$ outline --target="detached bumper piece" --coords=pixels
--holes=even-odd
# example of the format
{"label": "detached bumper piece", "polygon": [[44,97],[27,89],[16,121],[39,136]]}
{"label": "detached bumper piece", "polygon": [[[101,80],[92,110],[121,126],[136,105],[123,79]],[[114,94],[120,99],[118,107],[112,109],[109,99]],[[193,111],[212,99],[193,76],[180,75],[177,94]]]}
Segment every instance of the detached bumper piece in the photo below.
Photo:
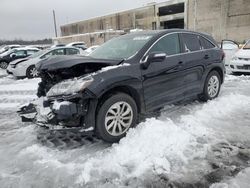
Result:
{"label": "detached bumper piece", "polygon": [[79,132],[83,132],[88,134],[92,134],[94,129],[94,125],[91,117],[91,121],[86,121],[90,119],[88,115],[89,107],[89,100],[79,101],[73,102],[61,100],[56,100],[50,101],[45,98],[40,98],[33,103],[31,103],[20,108],[18,112],[23,122],[35,122],[38,126],[46,128],[50,130],[54,130],[58,131],[63,130],[75,130]]}
{"label": "detached bumper piece", "polygon": [[20,108],[17,112],[21,118],[22,120],[22,122],[33,122],[35,120],[37,112],[35,105],[32,103],[27,104],[29,105],[25,105],[21,107]]}

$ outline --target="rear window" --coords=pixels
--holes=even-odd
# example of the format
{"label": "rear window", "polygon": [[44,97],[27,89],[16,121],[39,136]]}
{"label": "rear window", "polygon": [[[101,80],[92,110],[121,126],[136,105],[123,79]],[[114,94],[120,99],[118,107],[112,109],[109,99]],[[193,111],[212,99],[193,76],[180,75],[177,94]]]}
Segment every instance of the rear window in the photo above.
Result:
{"label": "rear window", "polygon": [[200,36],[199,38],[201,43],[202,49],[210,49],[215,47],[216,46],[209,41],[203,37]]}
{"label": "rear window", "polygon": [[185,52],[189,52],[198,51],[202,49],[200,43],[198,36],[194,34],[189,34],[183,33],[182,35],[184,46],[184,48]]}

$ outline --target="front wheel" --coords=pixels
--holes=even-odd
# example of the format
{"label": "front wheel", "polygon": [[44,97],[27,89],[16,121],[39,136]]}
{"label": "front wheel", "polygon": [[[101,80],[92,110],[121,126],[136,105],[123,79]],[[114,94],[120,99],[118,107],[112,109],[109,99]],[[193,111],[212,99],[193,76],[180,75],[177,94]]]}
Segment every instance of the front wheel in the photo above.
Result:
{"label": "front wheel", "polygon": [[8,63],[4,61],[0,62],[0,68],[5,69],[7,69],[8,65]]}
{"label": "front wheel", "polygon": [[206,79],[204,87],[203,92],[199,97],[200,100],[202,101],[206,101],[211,100],[217,97],[219,94],[221,86],[221,78],[218,72],[217,71],[213,71],[209,73]]}
{"label": "front wheel", "polygon": [[29,67],[28,68],[26,72],[26,76],[29,78],[33,78],[38,77],[38,72],[35,66],[33,65]]}
{"label": "front wheel", "polygon": [[101,104],[97,115],[96,134],[97,136],[107,142],[118,142],[121,138],[125,136],[128,129],[135,126],[137,122],[137,115],[138,117],[137,107],[135,102],[132,97],[126,94],[120,93],[113,95],[107,99]]}

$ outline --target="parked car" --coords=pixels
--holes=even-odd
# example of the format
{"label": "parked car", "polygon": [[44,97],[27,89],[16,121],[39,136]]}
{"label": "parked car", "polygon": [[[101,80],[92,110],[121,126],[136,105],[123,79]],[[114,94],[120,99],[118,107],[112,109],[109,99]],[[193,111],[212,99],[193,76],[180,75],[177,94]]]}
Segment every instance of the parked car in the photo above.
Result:
{"label": "parked car", "polygon": [[19,78],[25,78],[23,77],[33,78],[38,76],[38,73],[35,67],[36,63],[37,63],[41,60],[45,59],[51,56],[60,55],[72,55],[81,54],[82,52],[80,49],[72,47],[56,47],[58,48],[48,49],[44,50],[39,52],[28,58],[18,60],[11,62],[7,69],[7,73],[12,74],[16,77]]}
{"label": "parked car", "polygon": [[59,129],[78,129],[82,131],[87,131],[91,130],[100,138],[108,142],[116,142],[126,135],[128,129],[135,126],[138,122],[140,118],[159,110],[166,105],[192,98],[194,97],[204,101],[210,100],[216,98],[219,94],[221,86],[224,80],[224,53],[211,36],[201,33],[178,29],[158,31],[148,31],[128,34],[110,40],[95,50],[90,56],[80,57],[54,57],[38,63],[37,68],[42,79],[38,89],[38,96],[42,97],[37,104],[23,107],[19,112],[23,120],[30,120],[26,113],[30,113],[32,108],[36,115],[34,117],[38,124],[54,130]]}
{"label": "parked car", "polygon": [[231,40],[222,40],[221,44],[221,48],[222,48],[225,54],[225,64],[226,68],[228,67],[230,62],[232,58],[239,49],[239,44]]}
{"label": "parked car", "polygon": [[66,45],[64,44],[55,44],[50,47],[50,48],[63,47]]}
{"label": "parked car", "polygon": [[99,47],[99,45],[95,45],[93,46],[92,46],[88,48],[85,50],[84,49],[83,55],[87,56],[88,55],[90,54]]}
{"label": "parked car", "polygon": [[15,45],[9,45],[5,46],[0,49],[0,54],[4,53],[5,52],[9,51],[16,48],[20,48],[22,46],[17,44]]}
{"label": "parked car", "polygon": [[250,40],[248,40],[242,48],[237,51],[231,60],[229,64],[229,67],[231,71],[233,74],[238,73],[250,73]]}
{"label": "parked car", "polygon": [[86,44],[83,42],[73,42],[68,44],[65,46],[69,46],[67,47],[71,46],[75,47],[80,48],[83,50],[86,50],[87,48]]}
{"label": "parked car", "polygon": [[29,56],[39,51],[39,49],[35,48],[23,47],[25,48],[18,48],[12,49],[12,50],[7,52],[0,55],[0,68],[5,69],[6,69],[11,61],[18,59],[24,58]]}

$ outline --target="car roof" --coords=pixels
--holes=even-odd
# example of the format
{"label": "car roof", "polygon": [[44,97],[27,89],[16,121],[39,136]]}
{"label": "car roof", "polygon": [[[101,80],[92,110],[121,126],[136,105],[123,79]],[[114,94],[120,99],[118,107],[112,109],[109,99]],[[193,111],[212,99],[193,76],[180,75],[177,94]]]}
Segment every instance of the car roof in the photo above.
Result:
{"label": "car roof", "polygon": [[80,49],[72,46],[61,46],[59,47],[55,47],[47,49],[50,51],[50,50],[61,49],[70,49],[68,48],[74,49],[78,49],[76,50]]}
{"label": "car roof", "polygon": [[39,49],[38,48],[30,47],[22,47],[18,48],[15,48],[15,50],[38,50],[39,52]]}
{"label": "car roof", "polygon": [[183,29],[166,29],[162,30],[153,30],[141,31],[137,31],[132,33],[126,34],[129,35],[148,35],[146,34],[153,35],[160,35],[169,33],[180,32],[191,33],[196,34],[200,34],[210,36],[206,33],[199,32]]}

